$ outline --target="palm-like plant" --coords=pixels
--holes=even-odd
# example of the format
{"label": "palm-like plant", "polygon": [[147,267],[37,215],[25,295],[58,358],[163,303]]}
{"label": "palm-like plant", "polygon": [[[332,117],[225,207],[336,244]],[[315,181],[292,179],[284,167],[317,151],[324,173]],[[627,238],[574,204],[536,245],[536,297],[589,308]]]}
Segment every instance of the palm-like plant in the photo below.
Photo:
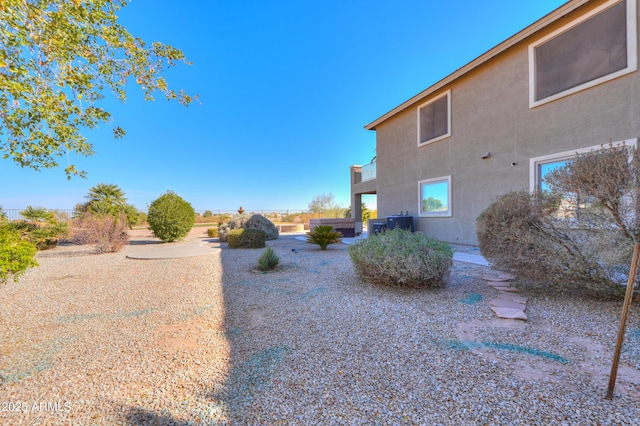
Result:
{"label": "palm-like plant", "polygon": [[20,215],[26,220],[33,223],[41,223],[43,222],[50,223],[55,221],[55,214],[54,214],[43,207],[37,207],[27,206],[24,210],[20,212]]}
{"label": "palm-like plant", "polygon": [[335,231],[333,227],[329,225],[320,225],[315,227],[312,231],[308,232],[306,242],[319,245],[321,250],[326,250],[327,245],[341,242],[342,233]]}
{"label": "palm-like plant", "polygon": [[112,184],[99,183],[95,186],[90,188],[87,197],[88,201],[83,204],[78,204],[74,212],[74,217],[80,217],[86,212],[100,216],[110,215],[114,217],[118,221],[123,214],[125,217],[130,228],[138,222],[138,212],[135,207],[127,203],[127,199],[124,192],[118,185]]}
{"label": "palm-like plant", "polygon": [[127,200],[123,191],[118,185],[112,184],[99,183],[95,186],[90,188],[88,194],[85,198],[89,200],[90,205],[97,203],[101,203],[101,210],[108,206],[117,210],[121,207],[125,206]]}

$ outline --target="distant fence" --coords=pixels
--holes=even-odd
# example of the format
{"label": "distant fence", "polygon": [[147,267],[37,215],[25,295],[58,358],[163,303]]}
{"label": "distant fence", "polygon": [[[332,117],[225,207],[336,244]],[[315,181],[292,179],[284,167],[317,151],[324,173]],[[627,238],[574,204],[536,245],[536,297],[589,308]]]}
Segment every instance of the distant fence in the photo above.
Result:
{"label": "distant fence", "polygon": [[[310,212],[303,210],[247,210],[246,213],[258,213],[270,218],[280,218],[288,215],[305,214]],[[47,210],[55,214],[59,221],[69,223],[73,217],[74,209],[49,209]],[[196,210],[196,213],[201,216],[210,212],[212,216],[227,214],[228,215],[233,215],[238,214],[237,210],[214,210],[209,209],[205,210]],[[25,209],[2,209],[10,221],[19,220],[24,220],[24,217],[19,213]]]}
{"label": "distant fence", "polygon": [[[59,221],[64,222],[68,222],[72,219],[73,213],[73,209],[46,209],[50,212],[55,214]],[[25,218],[19,213],[25,209],[3,209],[3,211],[7,217],[10,221],[19,220],[24,220]]]}

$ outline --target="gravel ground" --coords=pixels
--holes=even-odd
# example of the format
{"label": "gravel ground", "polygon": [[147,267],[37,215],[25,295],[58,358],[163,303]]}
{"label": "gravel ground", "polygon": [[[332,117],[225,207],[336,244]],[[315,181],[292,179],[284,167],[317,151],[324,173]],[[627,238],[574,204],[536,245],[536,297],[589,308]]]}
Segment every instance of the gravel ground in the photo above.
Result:
{"label": "gravel ground", "polygon": [[[85,247],[65,246],[37,254],[40,267],[30,270],[19,282],[0,286],[0,424],[426,424],[430,425],[521,424],[640,424],[640,319],[633,305],[614,400],[604,400],[622,303],[528,294],[528,322],[496,319],[488,304],[499,293],[480,278],[490,270],[481,266],[456,262],[446,288],[435,290],[408,290],[383,288],[364,283],[355,276],[345,245],[331,245],[326,252],[286,235],[268,243],[282,259],[277,271],[263,273],[254,269],[262,250],[229,250],[224,243],[216,255],[166,260],[126,260],[125,254],[159,247],[154,239],[139,233],[120,253],[96,255]],[[458,247],[473,254],[474,248]]]}

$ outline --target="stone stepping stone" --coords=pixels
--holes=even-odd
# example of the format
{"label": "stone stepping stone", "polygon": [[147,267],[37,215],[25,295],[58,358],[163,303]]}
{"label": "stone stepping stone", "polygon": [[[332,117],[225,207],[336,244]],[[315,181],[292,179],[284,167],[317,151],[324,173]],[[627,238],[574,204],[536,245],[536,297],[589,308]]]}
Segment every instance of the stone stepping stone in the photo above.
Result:
{"label": "stone stepping stone", "polygon": [[483,279],[487,281],[501,282],[508,281],[515,279],[516,278],[512,275],[508,274],[495,274],[491,275],[486,275],[482,276]]}
{"label": "stone stepping stone", "polygon": [[518,309],[509,308],[501,307],[495,307],[491,306],[491,310],[495,313],[497,317],[505,319],[518,319],[526,321],[529,320],[527,316],[522,310]]}
{"label": "stone stepping stone", "polygon": [[528,298],[518,295],[519,294],[510,293],[502,292],[504,293],[500,293],[499,297],[493,300],[497,300],[499,299],[527,305]]}
{"label": "stone stepping stone", "polygon": [[496,289],[502,292],[507,292],[512,293],[520,291],[516,288],[512,287],[496,287]]}
{"label": "stone stepping stone", "polygon": [[503,299],[497,298],[499,299],[494,299],[490,301],[490,306],[494,307],[505,308],[515,309],[523,311],[526,309],[526,304],[514,302],[509,300]]}
{"label": "stone stepping stone", "polygon": [[492,287],[509,287],[509,284],[503,281],[487,281],[487,285],[491,286]]}

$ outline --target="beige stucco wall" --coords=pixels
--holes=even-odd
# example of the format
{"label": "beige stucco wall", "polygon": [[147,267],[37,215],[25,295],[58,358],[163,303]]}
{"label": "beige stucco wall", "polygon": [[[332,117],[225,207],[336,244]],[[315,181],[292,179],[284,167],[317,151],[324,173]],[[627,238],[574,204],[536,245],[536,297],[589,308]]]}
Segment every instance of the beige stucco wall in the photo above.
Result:
{"label": "beige stucco wall", "polygon": [[[574,14],[519,44],[444,88],[451,90],[452,137],[421,147],[417,147],[417,105],[403,111],[377,126],[377,190],[378,216],[383,217],[407,210],[414,216],[417,229],[441,240],[455,243],[476,244],[475,219],[496,196],[514,190],[529,189],[529,158],[557,153],[640,136],[640,72],[636,72],[535,108],[529,108],[528,45],[578,15]],[[452,218],[418,218],[419,195],[418,181],[451,175]],[[491,157],[483,160],[481,155],[489,150]]]}

